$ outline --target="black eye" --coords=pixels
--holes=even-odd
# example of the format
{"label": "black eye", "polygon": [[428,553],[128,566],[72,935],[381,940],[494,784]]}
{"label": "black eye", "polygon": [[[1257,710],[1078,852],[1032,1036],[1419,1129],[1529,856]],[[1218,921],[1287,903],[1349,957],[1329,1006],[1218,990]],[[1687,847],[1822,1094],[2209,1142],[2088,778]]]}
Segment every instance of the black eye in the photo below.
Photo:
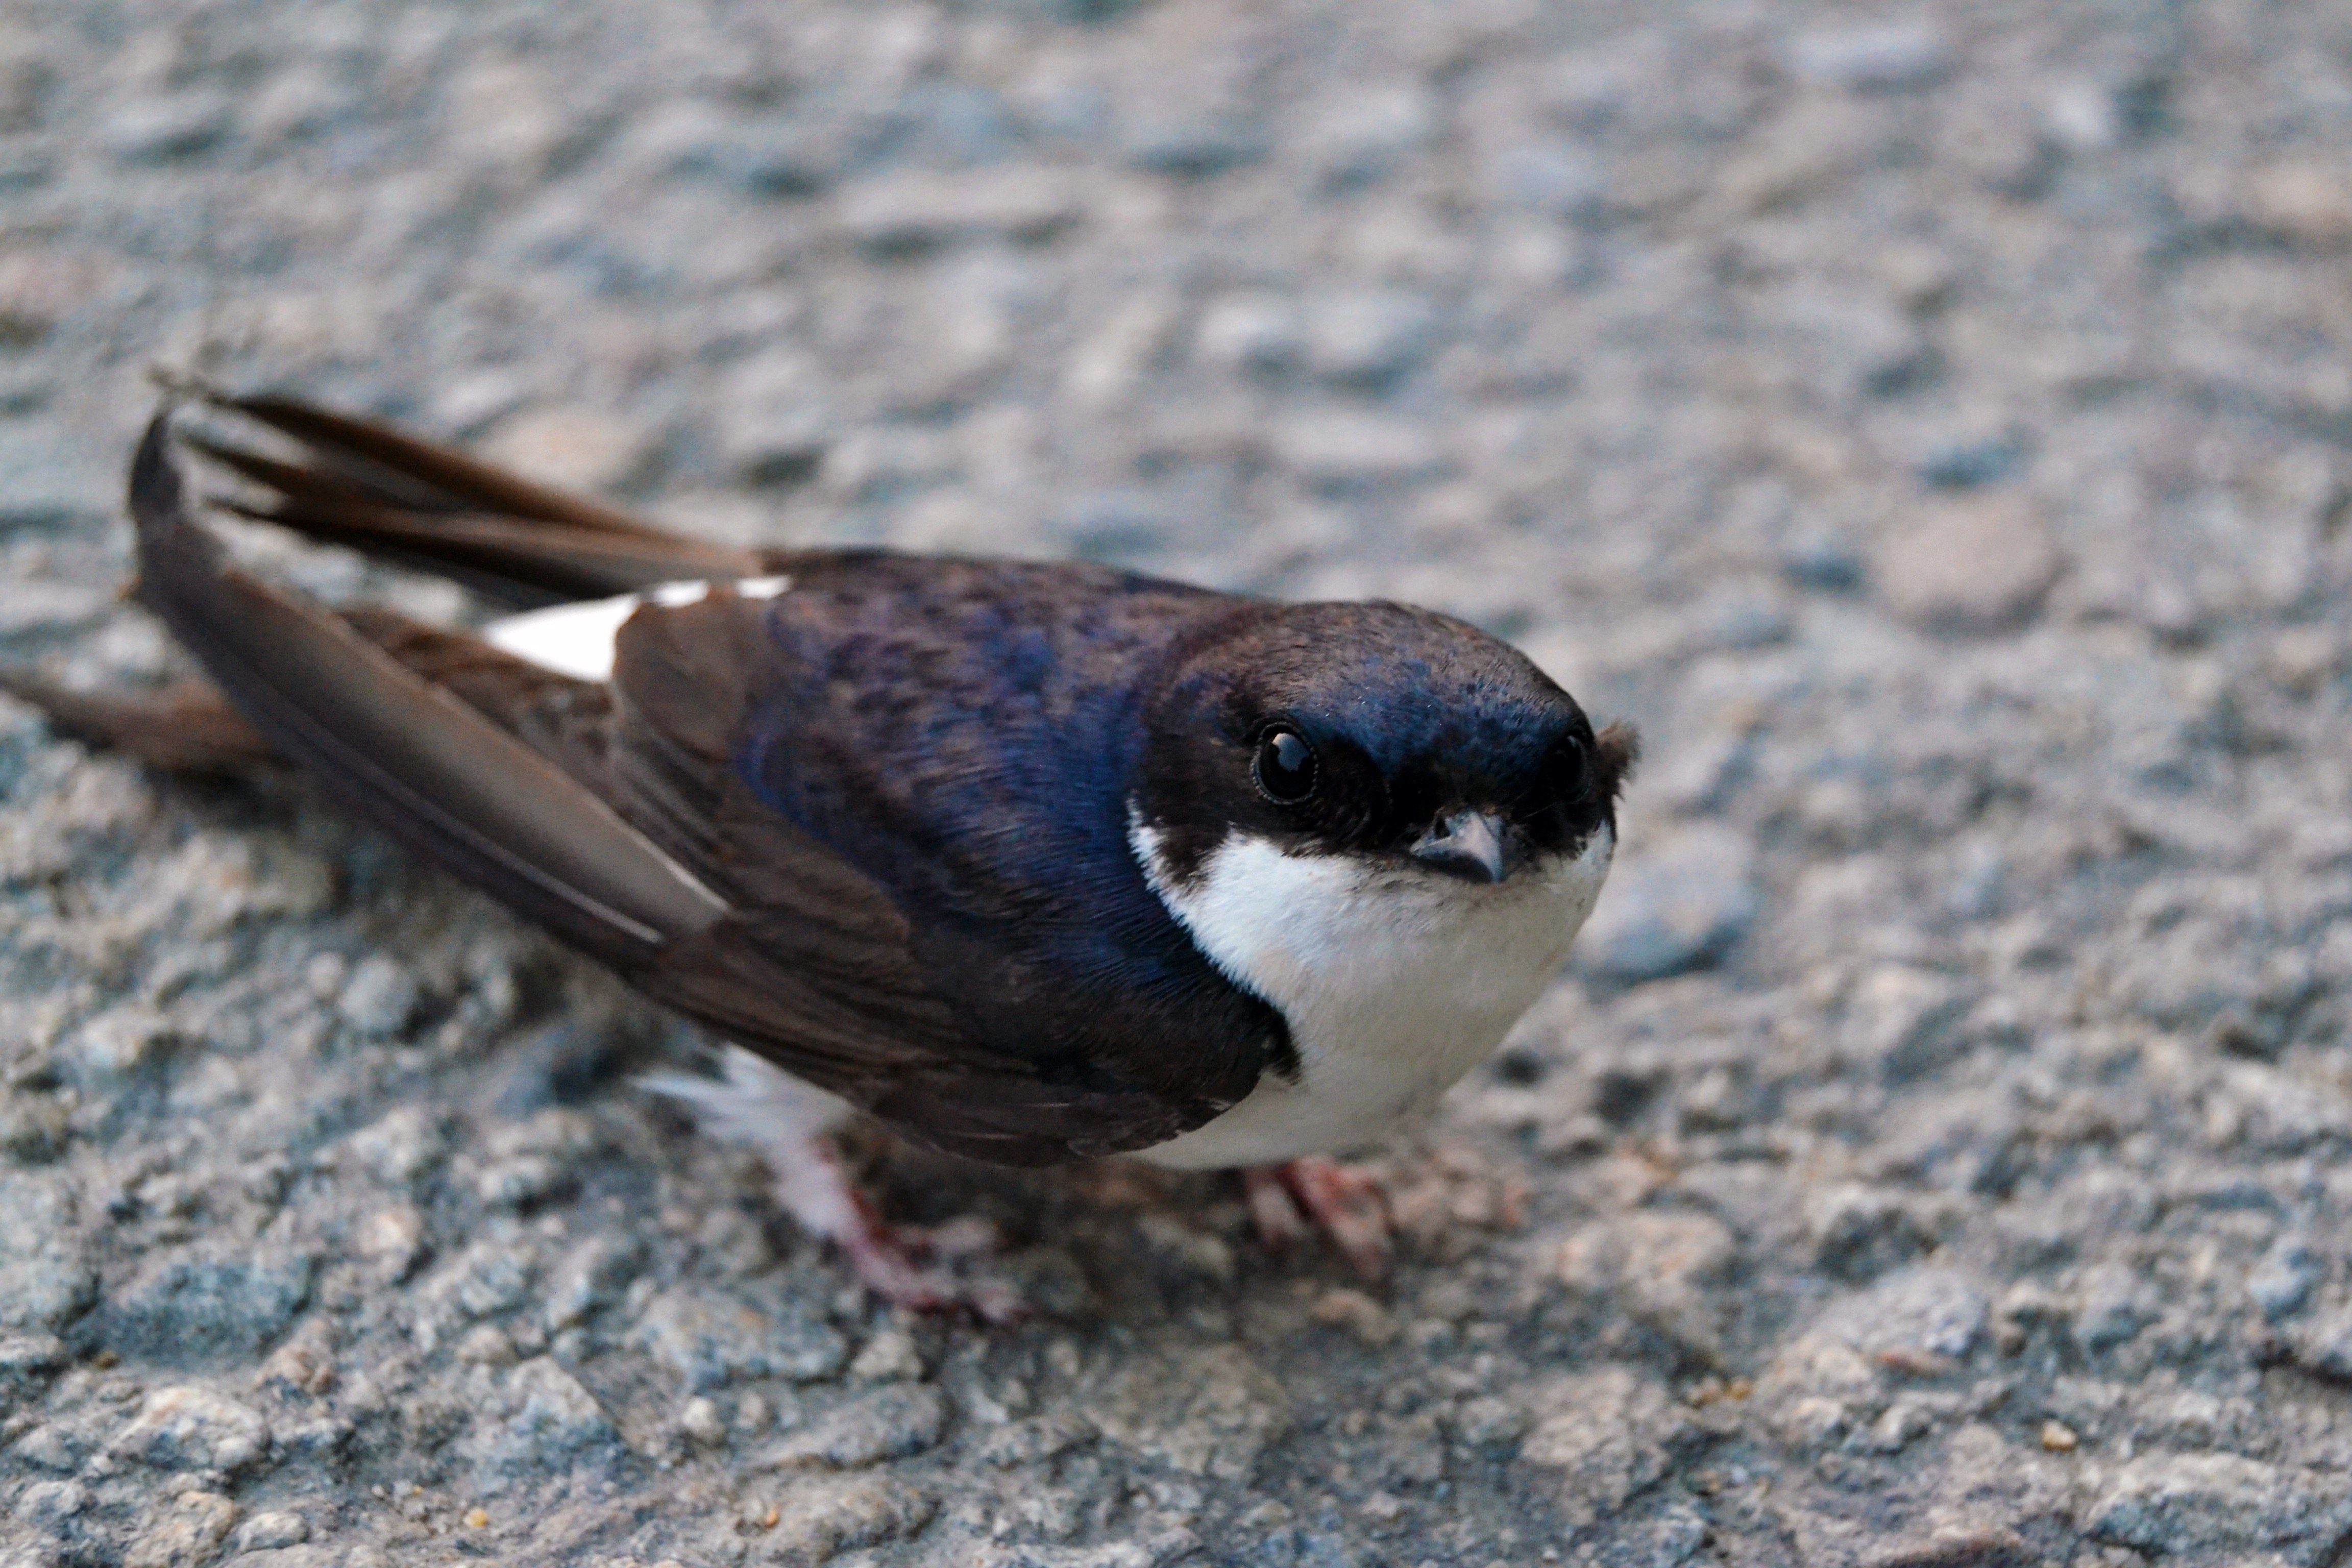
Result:
{"label": "black eye", "polygon": [[1581,800],[1589,794],[1591,785],[1591,763],[1587,748],[1575,736],[1567,736],[1559,741],[1552,749],[1547,770],[1550,784],[1560,800],[1570,802]]}
{"label": "black eye", "polygon": [[1260,738],[1252,762],[1252,777],[1258,790],[1268,801],[1286,805],[1299,805],[1312,796],[1318,784],[1318,763],[1312,746],[1296,731],[1284,727],[1267,730]]}

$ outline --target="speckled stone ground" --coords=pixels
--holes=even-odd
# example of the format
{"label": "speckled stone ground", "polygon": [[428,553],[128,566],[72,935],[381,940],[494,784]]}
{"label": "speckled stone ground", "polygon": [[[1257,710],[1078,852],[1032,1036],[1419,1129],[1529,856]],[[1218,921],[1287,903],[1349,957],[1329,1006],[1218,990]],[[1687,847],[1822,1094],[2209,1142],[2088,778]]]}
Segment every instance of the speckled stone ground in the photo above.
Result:
{"label": "speckled stone ground", "polygon": [[[1573,972],[1434,1125],[1388,1144],[1409,1260],[1391,1289],[1360,1292],[1328,1255],[1264,1258],[1227,1186],[1111,1169],[1016,1177],[878,1156],[901,1212],[996,1216],[1045,1320],[1001,1332],[880,1314],[773,1213],[746,1161],[697,1142],[621,1076],[670,1026],[297,784],[188,785],[60,742],[16,706],[0,723],[0,1563],[331,1568],[433,1563],[1159,1565],[2339,1563],[2352,1541],[2352,11],[2292,3],[1831,5],[976,0],[956,5],[14,4],[0,16],[0,651],[90,683],[163,676],[177,656],[126,607],[117,478],[157,360],[383,413],[719,536],[1086,556],[1265,593],[1416,599],[1494,627],[1652,742],[1620,869]],[[465,615],[457,595],[254,535],[256,556],[312,591]]]}

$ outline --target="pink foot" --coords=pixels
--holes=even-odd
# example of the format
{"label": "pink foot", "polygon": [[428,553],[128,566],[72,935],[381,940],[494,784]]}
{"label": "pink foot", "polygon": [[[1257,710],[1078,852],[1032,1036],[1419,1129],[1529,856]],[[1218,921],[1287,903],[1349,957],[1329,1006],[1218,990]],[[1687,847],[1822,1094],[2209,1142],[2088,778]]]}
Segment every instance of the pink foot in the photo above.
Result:
{"label": "pink foot", "polygon": [[1027,1307],[1014,1289],[1000,1280],[967,1277],[952,1266],[993,1253],[1000,1242],[994,1226],[982,1219],[964,1218],[934,1227],[898,1226],[885,1221],[854,1184],[829,1138],[813,1136],[789,1163],[771,1157],[781,1203],[805,1231],[838,1246],[862,1284],[877,1296],[895,1305],[923,1311],[969,1311],[986,1322],[1003,1325],[1026,1316]]}
{"label": "pink foot", "polygon": [[1016,1320],[1027,1310],[1016,1290],[1001,1280],[973,1276],[958,1267],[997,1250],[995,1228],[972,1217],[933,1227],[897,1227],[885,1221],[858,1189],[831,1134],[855,1115],[848,1104],[782,1071],[741,1047],[728,1048],[721,1077],[667,1072],[641,1079],[643,1087],[688,1105],[707,1133],[757,1151],[772,1173],[777,1201],[806,1234],[838,1247],[865,1287],[893,1304],[926,1311],[967,1310],[993,1324]]}
{"label": "pink foot", "polygon": [[1247,1205],[1262,1241],[1277,1253],[1308,1238],[1318,1228],[1331,1238],[1361,1279],[1374,1282],[1385,1277],[1393,1260],[1390,1239],[1393,1226],[1384,1192],[1377,1180],[1360,1168],[1347,1166],[1322,1156],[1307,1156],[1282,1164],[1247,1169],[1243,1173]]}

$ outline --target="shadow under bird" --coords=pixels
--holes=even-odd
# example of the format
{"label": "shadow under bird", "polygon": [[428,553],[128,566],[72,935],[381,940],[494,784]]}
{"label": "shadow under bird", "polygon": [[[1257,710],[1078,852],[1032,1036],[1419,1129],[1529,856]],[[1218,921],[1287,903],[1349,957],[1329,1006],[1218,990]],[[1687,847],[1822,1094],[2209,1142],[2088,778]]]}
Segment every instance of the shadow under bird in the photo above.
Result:
{"label": "shadow under bird", "polygon": [[[1387,1232],[1378,1191],[1330,1159],[1425,1108],[1494,1048],[1557,972],[1604,882],[1635,739],[1622,724],[1596,731],[1576,701],[1513,648],[1450,616],[1386,603],[1269,603],[1084,564],[939,558],[867,550],[741,550],[683,538],[393,430],[289,401],[190,389],[216,416],[274,431],[284,455],[153,421],[131,470],[140,597],[211,676],[151,695],[75,692],[14,670],[0,684],[47,709],[59,726],[174,768],[231,771],[290,759],[360,813],[731,1045],[719,1076],[660,1079],[713,1130],[761,1149],[786,1208],[894,1301],[1010,1311],[1002,1289],[970,1286],[926,1236],[886,1226],[851,1184],[828,1134],[856,1110],[919,1143],[989,1163],[1030,1166],[1125,1154],[1171,1168],[1242,1168],[1259,1227],[1278,1239],[1321,1225],[1368,1274],[1386,1265]],[[235,568],[183,486],[175,438],[241,478],[226,509],[452,578],[525,610],[467,634],[367,605],[334,610]]]}

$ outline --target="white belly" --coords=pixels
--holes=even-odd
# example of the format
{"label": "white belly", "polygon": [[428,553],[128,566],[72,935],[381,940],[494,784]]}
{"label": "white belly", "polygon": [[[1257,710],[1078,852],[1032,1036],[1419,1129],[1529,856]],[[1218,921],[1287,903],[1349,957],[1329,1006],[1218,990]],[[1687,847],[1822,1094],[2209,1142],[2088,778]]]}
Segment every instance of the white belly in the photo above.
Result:
{"label": "white belly", "polygon": [[1448,1088],[1493,1051],[1559,969],[1599,894],[1613,852],[1613,837],[1603,827],[1575,858],[1532,864],[1499,885],[1475,884],[1411,867],[1376,868],[1349,857],[1288,857],[1262,838],[1228,837],[1190,889],[1175,889],[1160,873],[1156,835],[1139,824],[1129,837],[1156,891],[1221,972],[1280,1010],[1287,1021],[1301,1069],[1294,1082],[1269,1070],[1251,1094],[1218,1119],[1138,1156],[1155,1164],[1191,1169],[1262,1164],[1364,1144],[1402,1119],[1426,1111]]}

